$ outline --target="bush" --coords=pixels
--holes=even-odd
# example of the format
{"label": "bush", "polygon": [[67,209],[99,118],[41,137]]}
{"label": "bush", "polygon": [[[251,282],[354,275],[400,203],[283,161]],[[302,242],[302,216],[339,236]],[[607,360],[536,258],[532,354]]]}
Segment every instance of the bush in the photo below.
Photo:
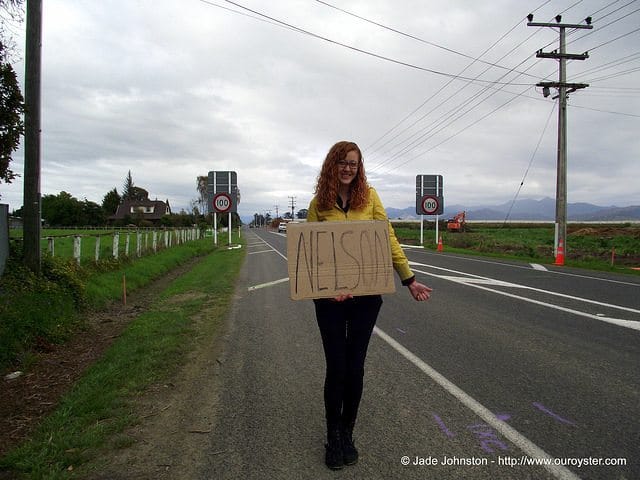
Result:
{"label": "bush", "polygon": [[[81,303],[82,293],[81,283],[74,274],[69,273],[64,267],[43,262],[43,266],[49,276],[38,276],[22,265],[19,257],[15,255],[9,261],[4,275],[0,280],[0,370],[20,360],[20,356],[34,345],[62,342],[67,337],[77,323],[76,306]],[[61,283],[56,283],[52,278],[66,279]]]}

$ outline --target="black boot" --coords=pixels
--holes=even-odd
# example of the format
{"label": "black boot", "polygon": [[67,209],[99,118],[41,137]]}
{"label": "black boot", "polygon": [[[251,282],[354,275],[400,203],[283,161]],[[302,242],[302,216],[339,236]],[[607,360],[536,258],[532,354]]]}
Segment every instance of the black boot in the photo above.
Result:
{"label": "black boot", "polygon": [[337,428],[328,428],[327,441],[325,445],[326,452],[325,457],[325,462],[328,468],[335,470],[339,470],[343,468],[344,464],[343,452],[341,434],[340,428],[336,427]]}
{"label": "black boot", "polygon": [[351,422],[343,426],[341,431],[343,459],[345,465],[353,465],[357,463],[359,455],[353,441],[353,434],[354,424],[355,423]]}

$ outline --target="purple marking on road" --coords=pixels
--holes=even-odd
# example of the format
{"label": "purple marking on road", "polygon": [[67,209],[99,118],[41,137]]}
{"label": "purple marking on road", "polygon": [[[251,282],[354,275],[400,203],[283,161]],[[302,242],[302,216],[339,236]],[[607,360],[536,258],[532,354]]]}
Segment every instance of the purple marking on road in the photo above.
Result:
{"label": "purple marking on road", "polygon": [[448,429],[444,422],[438,415],[434,414],[433,415],[433,416],[435,420],[438,424],[443,433],[450,438],[454,437],[456,435]]}
{"label": "purple marking on road", "polygon": [[407,334],[405,333],[407,332],[401,329],[396,327],[396,330],[403,334]]}
{"label": "purple marking on road", "polygon": [[482,449],[488,453],[495,453],[494,446],[501,450],[509,450],[509,447],[503,442],[498,439],[498,433],[486,424],[477,424],[468,426],[467,429],[471,431],[476,437],[479,442]]}
{"label": "purple marking on road", "polygon": [[505,422],[511,419],[511,415],[509,414],[504,413],[502,414],[497,414],[495,415],[497,419]]}
{"label": "purple marking on road", "polygon": [[533,405],[537,408],[543,412],[547,414],[559,422],[575,426],[576,424],[573,422],[562,417],[550,410],[540,403],[536,402],[533,402]]}

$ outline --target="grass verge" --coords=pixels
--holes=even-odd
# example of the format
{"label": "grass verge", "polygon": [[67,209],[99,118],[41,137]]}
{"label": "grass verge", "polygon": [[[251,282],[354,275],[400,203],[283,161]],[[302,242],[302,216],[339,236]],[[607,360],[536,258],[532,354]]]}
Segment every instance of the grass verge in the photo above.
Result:
{"label": "grass verge", "polygon": [[212,309],[221,317],[231,302],[236,277],[244,256],[244,249],[234,250],[219,249],[209,254],[189,272],[178,278],[163,292],[152,308],[135,319],[102,358],[88,370],[82,378],[62,400],[55,412],[46,419],[29,441],[9,453],[0,460],[0,467],[26,479],[70,479],[78,467],[91,461],[111,437],[137,421],[132,405],[134,398],[152,384],[167,378],[176,371],[185,355],[194,345],[198,333],[195,318],[205,309],[210,316]]}
{"label": "grass verge", "polygon": [[43,275],[36,276],[22,265],[20,254],[13,251],[3,277],[0,280],[0,373],[10,366],[23,368],[28,360],[30,348],[36,343],[61,343],[80,326],[78,313],[87,308],[103,308],[107,302],[121,298],[123,293],[123,275],[125,275],[129,292],[143,286],[194,257],[205,255],[215,249],[211,239],[203,239],[179,245],[139,259],[122,259],[117,262],[111,261],[79,267],[73,260],[44,255],[42,263]]}

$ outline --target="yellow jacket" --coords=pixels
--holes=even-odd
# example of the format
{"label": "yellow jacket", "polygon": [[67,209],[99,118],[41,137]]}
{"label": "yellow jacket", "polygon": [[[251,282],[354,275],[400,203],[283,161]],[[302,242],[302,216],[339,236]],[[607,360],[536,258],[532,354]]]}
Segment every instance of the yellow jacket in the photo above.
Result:
{"label": "yellow jacket", "polygon": [[[317,206],[317,200],[315,196],[311,201],[308,210],[307,221],[311,222],[324,221],[378,220],[389,221],[386,212],[378,195],[373,187],[369,187],[369,198],[367,203],[363,209],[357,210],[349,208],[346,213],[340,206],[336,204],[329,210],[319,210]],[[403,283],[414,276],[409,266],[408,260],[400,246],[390,222],[389,223],[389,232],[393,266]]]}

